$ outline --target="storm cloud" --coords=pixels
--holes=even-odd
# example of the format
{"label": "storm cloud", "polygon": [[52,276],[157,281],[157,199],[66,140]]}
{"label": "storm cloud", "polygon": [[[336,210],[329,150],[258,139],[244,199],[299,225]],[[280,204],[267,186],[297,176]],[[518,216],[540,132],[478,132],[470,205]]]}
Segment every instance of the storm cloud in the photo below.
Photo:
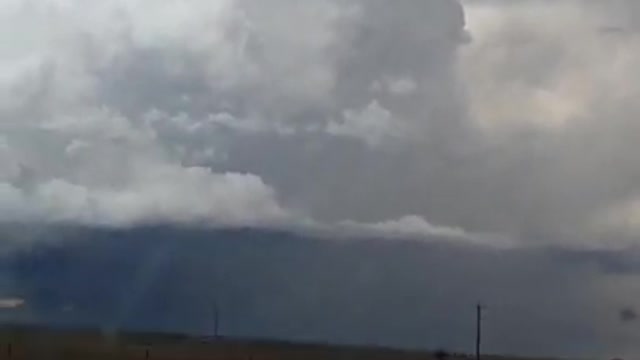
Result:
{"label": "storm cloud", "polygon": [[[619,309],[635,309],[636,256],[622,256],[624,250],[636,248],[640,224],[639,96],[640,8],[635,1],[339,0],[192,0],[36,1],[4,0],[0,5],[0,220],[5,239],[0,245],[1,252],[18,243],[32,249],[54,225],[59,242],[59,225],[128,229],[155,224],[184,227],[283,229],[302,236],[356,240],[381,237],[393,246],[403,246],[399,238],[443,242],[466,250],[445,256],[454,267],[441,276],[463,287],[471,282],[454,264],[479,261],[493,280],[485,293],[465,292],[464,296],[523,305],[525,313],[537,305],[524,297],[544,297],[545,285],[549,285],[546,315],[578,304],[581,311],[566,316],[584,336],[566,338],[566,348],[546,339],[548,348],[571,354],[584,340],[605,339],[598,351],[636,353],[636,337],[618,321]],[[475,250],[509,253],[551,247],[568,251],[531,255],[494,265]],[[581,262],[578,270],[571,268],[576,250],[582,261],[597,249],[598,260]],[[613,265],[633,268],[622,271],[602,270],[599,265],[609,259]],[[525,340],[515,339],[507,352],[526,348]],[[550,269],[529,279],[526,275],[548,265]],[[16,278],[0,276],[0,284],[15,284]],[[512,320],[501,334],[509,334],[519,321]],[[588,322],[579,316],[596,308]]]}
{"label": "storm cloud", "polygon": [[[371,162],[388,145],[394,158],[407,151],[407,135],[428,130],[441,139],[461,122],[461,102],[456,96],[455,71],[452,66],[457,46],[464,40],[463,8],[453,1],[437,1],[427,4],[408,2],[389,12],[385,1],[349,2],[318,1],[304,6],[291,1],[281,0],[266,4],[254,1],[128,2],[5,2],[0,10],[6,27],[2,79],[2,175],[2,218],[7,221],[74,222],[117,226],[151,222],[190,222],[220,225],[259,225],[305,220],[336,221],[373,219],[373,214],[358,213],[370,204],[358,195],[350,209],[338,211],[344,189],[331,189],[328,182],[343,187],[365,175],[360,170],[350,174],[339,159]],[[382,210],[386,222],[405,216],[426,215]],[[337,201],[320,204],[318,194]],[[388,161],[373,171],[390,171]],[[378,187],[365,187],[370,199]],[[287,165],[305,162],[311,169]],[[428,122],[417,119],[433,113]],[[381,187],[395,186],[385,179]]]}
{"label": "storm cloud", "polygon": [[64,234],[64,247],[55,242],[7,258],[0,255],[0,273],[15,279],[12,285],[0,287],[1,291],[25,302],[21,308],[0,312],[0,319],[42,323],[60,326],[93,326],[115,331],[122,329],[148,329],[209,335],[212,331],[211,304],[216,300],[220,309],[220,333],[226,336],[272,338],[302,341],[342,343],[472,352],[474,341],[475,303],[480,300],[485,304],[483,349],[487,353],[593,358],[630,357],[638,353],[636,322],[621,323],[620,309],[633,309],[639,294],[637,251],[582,251],[559,249],[499,249],[450,243],[445,236],[432,236],[430,242],[377,240],[337,241],[263,230],[214,230],[175,228],[162,226],[121,230],[88,228],[60,229],[41,235],[45,241]]}
{"label": "storm cloud", "polygon": [[638,165],[635,158],[636,106],[635,67],[640,60],[634,15],[638,10],[629,2],[589,2],[405,1],[390,6],[386,1],[317,1],[303,6],[290,0],[209,2],[5,2],[0,10],[6,32],[2,47],[0,172],[0,213],[5,221],[65,222],[116,226],[168,222],[225,225],[321,224],[360,223],[366,226],[417,217],[427,224],[478,233],[499,234],[517,243],[607,247],[628,245],[636,234]]}

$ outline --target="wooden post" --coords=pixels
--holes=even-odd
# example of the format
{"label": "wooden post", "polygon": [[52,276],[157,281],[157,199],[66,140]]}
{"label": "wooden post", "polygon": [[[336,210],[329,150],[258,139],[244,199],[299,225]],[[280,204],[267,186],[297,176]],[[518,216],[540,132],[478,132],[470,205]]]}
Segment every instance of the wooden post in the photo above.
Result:
{"label": "wooden post", "polygon": [[219,332],[219,316],[220,316],[219,312],[219,308],[217,300],[214,300],[213,307],[213,333],[214,339],[218,340]]}
{"label": "wooden post", "polygon": [[481,325],[482,319],[482,313],[483,307],[479,302],[476,306],[476,345],[475,343],[476,360],[481,360],[481,339],[482,323]]}

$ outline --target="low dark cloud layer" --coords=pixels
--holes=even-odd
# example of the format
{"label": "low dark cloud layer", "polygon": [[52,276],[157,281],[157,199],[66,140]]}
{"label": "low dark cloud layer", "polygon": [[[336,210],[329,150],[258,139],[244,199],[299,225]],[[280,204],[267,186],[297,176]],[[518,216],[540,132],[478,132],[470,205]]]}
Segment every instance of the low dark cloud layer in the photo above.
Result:
{"label": "low dark cloud layer", "polygon": [[486,352],[590,357],[628,355],[637,351],[633,328],[619,321],[620,300],[631,301],[639,295],[632,285],[638,280],[637,253],[596,251],[590,252],[556,249],[527,249],[500,250],[450,244],[445,238],[432,238],[430,242],[391,242],[383,240],[335,241],[303,237],[280,232],[245,230],[218,231],[154,227],[131,230],[105,230],[66,228],[43,236],[42,241],[66,234],[63,244],[40,245],[36,249],[2,257],[1,273],[14,279],[13,285],[0,285],[0,292],[25,301],[21,308],[2,313],[3,319],[41,322],[63,326],[98,326],[112,330],[126,328],[207,333],[211,331],[210,306],[215,299],[221,310],[221,330],[225,335],[260,337],[418,348],[443,348],[468,352],[473,348],[475,304],[479,300],[488,306],[484,315]]}

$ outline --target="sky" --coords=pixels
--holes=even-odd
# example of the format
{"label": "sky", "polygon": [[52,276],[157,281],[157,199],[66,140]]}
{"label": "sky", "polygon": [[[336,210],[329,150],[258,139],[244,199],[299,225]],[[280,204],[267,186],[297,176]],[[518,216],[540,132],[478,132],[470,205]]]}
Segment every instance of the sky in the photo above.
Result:
{"label": "sky", "polygon": [[[395,1],[373,0],[268,0],[112,0],[1,0],[0,5],[0,219],[5,225],[101,227],[127,229],[157,224],[185,227],[278,229],[326,239],[383,238],[394,244],[406,241],[436,241],[463,246],[513,251],[553,248],[584,254],[634,253],[640,231],[640,196],[639,123],[640,6],[633,0],[464,0]],[[579,277],[554,301],[571,303],[594,315],[579,328],[598,331],[603,353],[637,354],[637,270],[607,273],[598,268],[575,272],[573,256],[553,263],[532,287],[543,288],[558,276]],[[494,270],[512,274],[514,280],[541,265],[533,261]],[[578,335],[565,351],[583,354],[590,349]],[[10,242],[38,247],[37,237],[22,234]],[[500,298],[509,290],[496,285],[491,296]],[[475,261],[473,250],[462,261]],[[523,300],[532,312],[536,302]]]}

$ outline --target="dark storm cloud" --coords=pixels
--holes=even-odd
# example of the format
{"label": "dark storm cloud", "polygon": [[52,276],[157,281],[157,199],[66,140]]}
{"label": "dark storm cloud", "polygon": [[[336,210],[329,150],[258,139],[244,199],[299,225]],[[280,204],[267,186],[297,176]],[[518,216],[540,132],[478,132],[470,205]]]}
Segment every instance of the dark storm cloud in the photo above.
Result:
{"label": "dark storm cloud", "polygon": [[[485,350],[492,353],[514,353],[527,355],[612,356],[637,349],[628,340],[634,330],[620,326],[619,319],[613,317],[619,297],[633,298],[638,295],[629,285],[637,281],[637,272],[611,275],[594,265],[611,255],[552,249],[516,249],[508,251],[450,244],[445,238],[432,238],[430,242],[391,242],[383,240],[333,241],[303,237],[280,232],[245,230],[217,231],[157,227],[129,230],[65,229],[66,246],[52,245],[2,258],[2,273],[15,279],[12,286],[3,285],[0,292],[18,295],[30,304],[16,319],[57,324],[180,331],[204,334],[211,330],[210,319],[205,316],[214,298],[221,308],[220,331],[225,335],[422,348],[443,347],[450,350],[471,351],[474,335],[474,305],[478,300],[487,305],[485,316]],[[610,290],[615,281],[622,287],[615,296]]]}

